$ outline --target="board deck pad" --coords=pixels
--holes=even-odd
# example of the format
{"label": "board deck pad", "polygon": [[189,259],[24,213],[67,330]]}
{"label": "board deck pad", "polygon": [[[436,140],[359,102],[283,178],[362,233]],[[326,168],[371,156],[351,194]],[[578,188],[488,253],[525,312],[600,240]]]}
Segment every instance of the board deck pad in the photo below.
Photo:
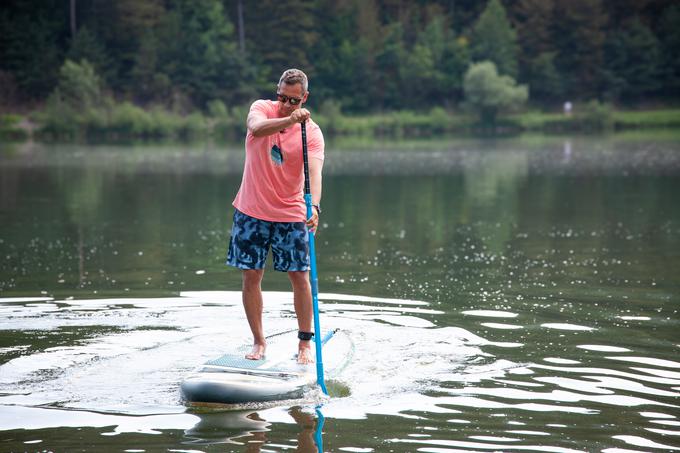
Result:
{"label": "board deck pad", "polygon": [[[181,389],[183,398],[190,403],[215,403],[226,404],[268,401],[297,398],[301,397],[305,390],[316,385],[316,364],[298,364],[296,355],[298,344],[296,332],[288,332],[269,337],[264,359],[260,360],[250,360],[245,358],[245,354],[250,351],[250,346],[241,346],[236,352],[223,355],[204,364],[182,382]],[[354,348],[351,340],[345,332],[337,331],[323,347],[323,356],[325,377],[329,378],[338,373],[349,361]],[[315,343],[312,339],[312,351],[315,358]]]}

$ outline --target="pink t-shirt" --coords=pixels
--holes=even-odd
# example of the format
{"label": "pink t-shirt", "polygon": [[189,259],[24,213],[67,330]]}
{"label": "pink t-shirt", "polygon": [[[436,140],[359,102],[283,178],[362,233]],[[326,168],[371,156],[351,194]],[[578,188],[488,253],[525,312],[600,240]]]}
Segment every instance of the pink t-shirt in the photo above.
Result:
{"label": "pink t-shirt", "polygon": [[[233,206],[245,214],[262,220],[280,222],[298,222],[306,220],[306,210],[303,196],[304,183],[301,128],[299,122],[283,131],[265,137],[256,137],[248,130],[245,143],[246,153],[244,171],[240,188],[233,202]],[[324,140],[320,127],[310,119],[306,126],[309,159],[324,159]],[[251,105],[250,112],[269,119],[278,117],[278,101],[258,100]]]}

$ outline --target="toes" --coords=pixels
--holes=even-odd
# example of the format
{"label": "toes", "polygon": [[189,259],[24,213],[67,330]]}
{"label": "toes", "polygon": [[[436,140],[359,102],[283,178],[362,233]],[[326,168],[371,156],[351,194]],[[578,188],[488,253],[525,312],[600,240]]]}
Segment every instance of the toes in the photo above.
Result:
{"label": "toes", "polygon": [[297,360],[299,364],[309,364],[314,363],[314,359],[312,355],[311,350],[307,349],[300,349],[298,353],[298,360]]}
{"label": "toes", "polygon": [[249,353],[245,355],[245,358],[249,360],[260,360],[264,359],[265,353],[265,352],[264,348],[258,347],[254,347],[252,351]]}

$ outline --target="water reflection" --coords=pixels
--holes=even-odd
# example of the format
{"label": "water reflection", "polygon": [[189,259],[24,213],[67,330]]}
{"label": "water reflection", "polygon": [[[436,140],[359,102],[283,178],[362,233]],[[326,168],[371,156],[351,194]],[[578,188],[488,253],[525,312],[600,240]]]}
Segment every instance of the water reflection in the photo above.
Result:
{"label": "water reflection", "polygon": [[[278,445],[268,442],[267,434],[272,423],[265,420],[257,412],[249,411],[224,412],[199,414],[200,420],[195,426],[184,432],[188,440],[184,443],[195,445],[230,444],[244,446],[247,452],[259,453],[265,445],[267,450],[277,447],[296,452],[307,453],[321,451],[317,446],[317,441],[314,437],[321,436],[322,418],[317,418],[317,413],[307,411],[297,405],[287,410],[288,415],[297,426],[297,438],[293,445]],[[276,421],[280,423],[286,423],[280,420]]]}

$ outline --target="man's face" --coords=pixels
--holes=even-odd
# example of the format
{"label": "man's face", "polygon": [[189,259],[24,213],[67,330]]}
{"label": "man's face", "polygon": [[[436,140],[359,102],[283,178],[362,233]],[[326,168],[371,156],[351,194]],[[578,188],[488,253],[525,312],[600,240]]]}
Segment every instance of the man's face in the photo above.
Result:
{"label": "man's face", "polygon": [[[289,85],[285,83],[282,83],[277,90],[279,105],[278,103],[279,112],[279,116],[283,117],[288,116],[295,110],[301,108],[303,103],[307,100],[308,93],[303,92],[303,88],[301,84]],[[295,105],[291,102],[295,102],[300,99],[300,102]]]}

